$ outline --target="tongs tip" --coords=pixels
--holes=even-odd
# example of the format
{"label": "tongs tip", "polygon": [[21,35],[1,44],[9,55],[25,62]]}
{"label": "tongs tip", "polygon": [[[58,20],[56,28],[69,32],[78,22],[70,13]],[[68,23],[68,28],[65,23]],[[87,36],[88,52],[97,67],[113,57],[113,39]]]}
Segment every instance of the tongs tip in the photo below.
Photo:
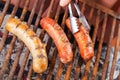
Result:
{"label": "tongs tip", "polygon": [[70,17],[70,22],[72,30],[72,32],[73,34],[79,31],[76,21],[76,17],[73,16],[72,7],[71,8],[71,4],[70,2],[68,6]]}
{"label": "tongs tip", "polygon": [[[77,26],[76,20],[74,16],[73,15],[71,3],[69,3],[68,7],[70,16],[70,20],[72,29],[72,32],[75,33],[78,31],[78,27],[80,26]],[[79,20],[83,25],[85,27],[89,30],[90,30],[90,27],[85,17],[81,12],[77,4],[78,3],[74,3],[74,6],[76,10],[79,17]]]}

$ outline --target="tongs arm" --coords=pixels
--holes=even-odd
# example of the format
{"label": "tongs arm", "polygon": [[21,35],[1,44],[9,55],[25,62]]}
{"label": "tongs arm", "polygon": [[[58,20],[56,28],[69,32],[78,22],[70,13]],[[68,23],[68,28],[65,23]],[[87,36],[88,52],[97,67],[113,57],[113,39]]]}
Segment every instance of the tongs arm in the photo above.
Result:
{"label": "tongs arm", "polygon": [[[70,21],[73,34],[74,33],[78,32],[79,31],[78,27],[79,27],[77,24],[76,19],[78,19],[74,16],[73,15],[71,3],[70,2],[68,6],[70,17]],[[85,17],[81,12],[77,4],[78,3],[74,3],[74,6],[77,12],[79,18],[80,24],[81,22],[83,26],[89,30],[90,30],[90,27]]]}
{"label": "tongs arm", "polygon": [[79,31],[78,26],[76,22],[76,20],[77,18],[73,16],[72,7],[71,8],[71,4],[70,2],[68,6],[69,10],[70,18],[70,22],[72,30],[72,32],[73,34]]}
{"label": "tongs arm", "polygon": [[85,17],[80,10],[77,4],[78,3],[74,3],[74,5],[76,9],[79,16],[79,19],[80,21],[83,25],[85,27],[89,30],[90,30],[90,26],[87,21]]}

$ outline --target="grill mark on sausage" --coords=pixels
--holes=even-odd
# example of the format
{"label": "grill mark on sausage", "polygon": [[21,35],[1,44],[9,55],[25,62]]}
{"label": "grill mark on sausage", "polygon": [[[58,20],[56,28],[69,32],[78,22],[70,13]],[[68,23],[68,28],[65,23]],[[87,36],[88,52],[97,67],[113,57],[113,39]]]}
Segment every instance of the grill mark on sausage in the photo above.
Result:
{"label": "grill mark on sausage", "polygon": [[22,23],[18,23],[16,26],[17,29],[21,24]]}
{"label": "grill mark on sausage", "polygon": [[38,54],[40,55],[37,55],[38,58],[47,58],[42,54]]}
{"label": "grill mark on sausage", "polygon": [[45,47],[41,46],[39,46],[35,48],[35,50],[39,49],[43,49]]}
{"label": "grill mark on sausage", "polygon": [[26,32],[29,28],[26,28],[24,32],[25,34]]}
{"label": "grill mark on sausage", "polygon": [[80,28],[82,24],[82,22],[81,24],[78,18],[76,18],[76,20],[78,28]]}
{"label": "grill mark on sausage", "polygon": [[93,46],[92,42],[87,42],[86,47],[92,47]]}
{"label": "grill mark on sausage", "polygon": [[30,39],[37,37],[37,35],[35,34],[29,37],[32,38]]}
{"label": "grill mark on sausage", "polygon": [[25,31],[27,32],[27,31],[31,29],[29,28],[28,27]]}

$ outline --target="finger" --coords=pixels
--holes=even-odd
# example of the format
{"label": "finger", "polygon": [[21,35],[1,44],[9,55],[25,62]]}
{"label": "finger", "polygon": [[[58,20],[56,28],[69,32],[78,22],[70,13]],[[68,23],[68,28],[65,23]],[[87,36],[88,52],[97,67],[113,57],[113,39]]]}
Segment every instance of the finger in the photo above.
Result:
{"label": "finger", "polygon": [[60,1],[59,5],[63,7],[64,7],[69,4],[71,0],[60,0]]}

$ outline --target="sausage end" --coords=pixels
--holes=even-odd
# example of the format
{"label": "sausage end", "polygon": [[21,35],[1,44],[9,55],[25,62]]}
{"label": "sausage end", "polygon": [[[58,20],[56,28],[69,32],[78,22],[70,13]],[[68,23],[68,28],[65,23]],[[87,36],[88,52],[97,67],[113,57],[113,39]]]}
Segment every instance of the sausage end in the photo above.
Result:
{"label": "sausage end", "polygon": [[47,59],[43,59],[37,58],[35,59],[33,59],[33,68],[34,72],[39,73],[44,73],[42,72],[46,71],[48,65],[48,61],[45,60]]}

